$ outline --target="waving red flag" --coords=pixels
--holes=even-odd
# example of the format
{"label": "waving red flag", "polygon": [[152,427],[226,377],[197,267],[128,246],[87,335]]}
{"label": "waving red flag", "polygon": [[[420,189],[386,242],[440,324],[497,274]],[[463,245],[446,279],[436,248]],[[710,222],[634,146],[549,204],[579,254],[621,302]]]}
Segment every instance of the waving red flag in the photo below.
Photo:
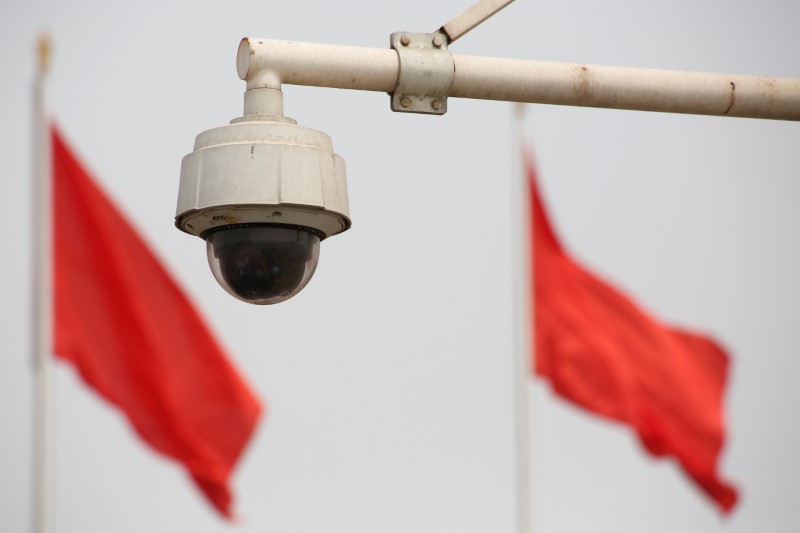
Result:
{"label": "waving red flag", "polygon": [[647,314],[623,294],[582,267],[564,251],[549,221],[537,187],[534,169],[529,157],[527,164],[533,220],[532,252],[535,322],[535,372],[549,380],[558,394],[594,413],[632,426],[648,451],[653,455],[674,457],[684,470],[724,512],[731,510],[738,499],[735,488],[718,477],[717,466],[724,439],[722,397],[728,371],[728,357],[716,343],[707,337],[665,326]]}
{"label": "waving red flag", "polygon": [[57,355],[73,363],[86,383],[123,411],[139,435],[153,448],[183,464],[207,498],[224,516],[231,516],[230,474],[253,430],[261,411],[260,403],[229,362],[190,301],[138,235],[97,186],[73,154],[56,129],[51,130],[52,150],[54,228],[54,282],[55,286],[54,347]]}

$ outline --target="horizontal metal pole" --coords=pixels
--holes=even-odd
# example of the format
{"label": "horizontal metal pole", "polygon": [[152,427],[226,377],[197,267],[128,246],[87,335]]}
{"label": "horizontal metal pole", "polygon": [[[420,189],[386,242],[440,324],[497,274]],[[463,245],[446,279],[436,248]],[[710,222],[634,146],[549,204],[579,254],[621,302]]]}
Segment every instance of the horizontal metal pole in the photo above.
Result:
{"label": "horizontal metal pole", "polygon": [[382,49],[250,38],[241,40],[237,57],[237,71],[241,79],[246,80],[248,89],[265,87],[279,89],[281,84],[301,85],[386,92],[392,93],[397,84],[399,72],[399,60],[396,52],[390,48]]}
{"label": "horizontal metal pole", "polygon": [[[794,79],[589,65],[454,55],[455,76],[449,96],[455,97],[591,107],[800,121],[800,80]],[[245,38],[240,45],[236,63],[239,76],[246,81],[248,89],[261,87],[280,88],[281,84],[290,84],[376,91],[392,93],[397,85],[399,62],[395,50]]]}
{"label": "horizontal metal pole", "polygon": [[588,65],[463,56],[456,56],[456,74],[450,96],[458,97],[590,107],[693,114],[792,120],[800,120],[800,80],[764,77]]}

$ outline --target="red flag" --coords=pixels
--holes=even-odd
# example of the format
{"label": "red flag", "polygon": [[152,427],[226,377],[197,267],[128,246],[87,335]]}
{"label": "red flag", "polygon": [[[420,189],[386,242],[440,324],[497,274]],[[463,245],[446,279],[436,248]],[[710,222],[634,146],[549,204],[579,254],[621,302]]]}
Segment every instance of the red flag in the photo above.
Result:
{"label": "red flag", "polygon": [[674,457],[684,470],[723,511],[730,511],[738,499],[735,488],[718,477],[717,466],[724,439],[722,397],[728,371],[728,357],[716,343],[707,337],[665,326],[647,314],[623,294],[582,267],[564,251],[548,220],[537,186],[534,168],[529,158],[527,164],[530,187],[530,202],[533,207],[532,258],[533,269],[536,372],[549,380],[558,394],[597,414],[633,426],[646,449],[653,455]]}
{"label": "red flag", "polygon": [[54,229],[54,281],[55,287],[54,346],[56,354],[73,363],[84,380],[102,396],[122,410],[141,437],[156,450],[182,463],[211,503],[225,516],[231,517],[230,474],[254,428],[261,411],[259,401],[237,373],[187,297],[141,239],[95,183],[65,143],[56,128],[51,129],[52,149]]}

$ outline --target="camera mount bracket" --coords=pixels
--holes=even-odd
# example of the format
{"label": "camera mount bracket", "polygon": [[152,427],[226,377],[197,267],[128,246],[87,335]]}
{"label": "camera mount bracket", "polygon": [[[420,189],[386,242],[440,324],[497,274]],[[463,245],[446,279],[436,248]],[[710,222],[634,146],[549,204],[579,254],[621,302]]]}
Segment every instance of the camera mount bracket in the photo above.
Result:
{"label": "camera mount bracket", "polygon": [[447,99],[454,80],[455,73],[454,58],[447,48],[448,38],[445,32],[423,33],[396,32],[391,34],[390,42],[399,59],[399,72],[395,89],[391,96],[391,111],[443,115],[447,109]]}
{"label": "camera mount bracket", "polygon": [[391,95],[391,111],[442,115],[447,112],[447,98],[450,94],[455,75],[454,59],[448,49],[449,45],[514,1],[515,0],[479,0],[477,3],[433,33],[420,33],[398,32],[392,33],[390,39],[391,48],[396,51],[399,62],[397,82]]}

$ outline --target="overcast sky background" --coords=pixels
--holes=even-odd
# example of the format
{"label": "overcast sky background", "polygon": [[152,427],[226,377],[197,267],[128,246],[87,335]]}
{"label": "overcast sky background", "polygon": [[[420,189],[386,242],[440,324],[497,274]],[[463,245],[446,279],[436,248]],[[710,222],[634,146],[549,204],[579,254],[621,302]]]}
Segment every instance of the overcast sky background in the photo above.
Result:
{"label": "overcast sky background", "polygon": [[[48,28],[54,44],[51,93],[52,111],[72,146],[189,292],[269,409],[233,477],[241,523],[233,527],[217,517],[179,467],[142,445],[122,416],[81,383],[70,366],[55,364],[55,529],[56,533],[161,532],[513,532],[514,524],[512,361],[514,351],[515,161],[511,104],[450,99],[446,117],[392,114],[386,94],[285,86],[285,109],[299,124],[327,132],[347,164],[353,229],[324,243],[316,275],[300,295],[278,306],[254,307],[235,300],[218,287],[206,264],[204,243],[173,228],[181,157],[192,150],[194,135],[240,116],[244,86],[235,73],[235,51],[243,36],[387,48],[391,31],[432,31],[468,7],[469,1],[118,2],[98,1],[50,2],[5,0],[0,8],[0,193],[4,215],[0,326],[0,530],[17,533],[30,530],[31,486],[30,242],[31,100],[36,34]],[[725,403],[730,434],[720,467],[742,490],[741,504],[725,519],[671,462],[648,458],[629,429],[598,420],[553,397],[544,383],[535,382],[533,412],[536,532],[796,532],[800,521],[800,212],[800,124],[530,105],[526,130],[535,148],[544,191],[560,233],[576,256],[666,321],[711,332],[729,348],[734,364]],[[518,1],[451,47],[452,53],[601,64],[800,77],[800,3],[785,0]]]}

